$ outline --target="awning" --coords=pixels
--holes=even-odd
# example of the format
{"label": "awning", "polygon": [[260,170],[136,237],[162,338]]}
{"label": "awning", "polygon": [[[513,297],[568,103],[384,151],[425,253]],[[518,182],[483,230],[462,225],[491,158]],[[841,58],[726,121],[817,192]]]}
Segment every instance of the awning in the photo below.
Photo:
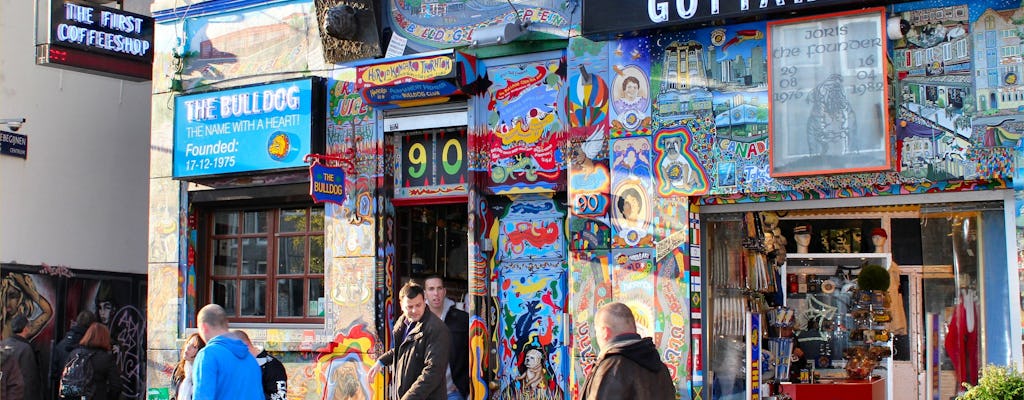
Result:
{"label": "awning", "polygon": [[380,63],[365,65],[356,68],[356,88],[359,89],[364,102],[374,108],[383,109],[433,104],[447,101],[450,97],[460,95],[475,95],[484,92],[491,83],[487,77],[485,64],[475,56],[454,50],[443,51],[393,58]]}

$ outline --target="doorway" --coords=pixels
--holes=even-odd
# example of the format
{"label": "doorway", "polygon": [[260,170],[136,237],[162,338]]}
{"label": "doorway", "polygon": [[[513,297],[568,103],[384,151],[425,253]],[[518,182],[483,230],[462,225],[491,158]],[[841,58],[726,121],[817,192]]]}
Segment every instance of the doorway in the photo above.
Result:
{"label": "doorway", "polygon": [[431,276],[438,276],[443,278],[448,297],[454,301],[459,308],[465,310],[464,302],[468,284],[469,261],[468,256],[467,207],[466,203],[454,203],[395,207],[396,215],[395,243],[396,261],[396,294],[400,287],[410,280],[422,284],[424,279]]}

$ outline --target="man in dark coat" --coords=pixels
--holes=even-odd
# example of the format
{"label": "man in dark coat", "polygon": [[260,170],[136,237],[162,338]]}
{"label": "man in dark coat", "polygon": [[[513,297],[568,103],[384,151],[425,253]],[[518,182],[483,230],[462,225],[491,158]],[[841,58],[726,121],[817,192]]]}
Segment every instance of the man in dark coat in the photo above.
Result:
{"label": "man in dark coat", "polygon": [[451,349],[450,335],[446,326],[437,316],[426,310],[423,287],[410,281],[398,292],[403,313],[393,328],[393,335],[396,345],[381,355],[368,374],[368,380],[372,382],[383,367],[389,367],[393,373],[398,397],[402,400],[447,400],[445,376]]}
{"label": "man in dark coat", "polygon": [[595,317],[595,335],[601,350],[594,372],[586,380],[582,396],[582,400],[607,400],[626,399],[671,400],[676,398],[676,390],[669,371],[663,362],[651,338],[642,338],[636,332],[635,319],[629,307],[617,302],[602,306]]}
{"label": "man in dark coat", "polygon": [[97,321],[96,315],[90,311],[86,310],[79,313],[75,319],[74,323],[64,337],[58,343],[54,345],[51,360],[50,372],[54,388],[59,387],[59,382],[66,363],[69,356],[74,349],[79,346],[80,341],[92,323]]}
{"label": "man in dark coat", "polygon": [[427,304],[430,311],[443,320],[449,331],[452,345],[448,369],[446,376],[446,391],[448,395],[448,400],[457,399],[467,399],[469,395],[469,364],[468,355],[469,341],[468,336],[469,320],[468,313],[455,307],[455,302],[447,297],[443,279],[439,276],[433,275],[424,279],[424,287]]}
{"label": "man in dark coat", "polygon": [[266,350],[260,349],[253,345],[251,340],[246,332],[241,330],[233,330],[232,333],[245,344],[248,346],[249,351],[256,359],[261,369],[262,377],[262,383],[265,400],[286,400],[287,394],[287,373],[281,361],[269,354]]}
{"label": "man in dark coat", "polygon": [[19,314],[11,320],[11,337],[5,339],[0,343],[0,347],[8,347],[12,348],[12,352],[11,357],[17,359],[23,376],[25,400],[35,400],[39,399],[43,388],[40,382],[40,371],[36,352],[32,345],[25,336],[28,335],[28,319],[23,315]]}
{"label": "man in dark coat", "polygon": [[24,400],[24,383],[18,360],[13,357],[13,349],[9,347],[0,346],[0,399],[9,400]]}

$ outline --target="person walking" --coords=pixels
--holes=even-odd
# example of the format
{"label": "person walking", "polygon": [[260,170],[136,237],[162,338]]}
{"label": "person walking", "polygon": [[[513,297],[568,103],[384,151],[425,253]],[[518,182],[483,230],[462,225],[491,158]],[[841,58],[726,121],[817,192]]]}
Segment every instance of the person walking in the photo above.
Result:
{"label": "person walking", "polygon": [[616,302],[600,307],[595,318],[595,335],[601,351],[598,358],[596,367],[585,383],[582,399],[587,400],[637,399],[658,400],[675,400],[676,392],[669,370],[661,360],[659,353],[651,338],[643,338],[637,333],[635,319],[630,308],[622,303]]}
{"label": "person walking", "polygon": [[[100,322],[92,322],[79,342],[79,347],[75,348],[68,357],[69,365],[78,356],[87,356],[92,370],[92,375],[88,382],[88,391],[92,395],[65,397],[69,400],[77,400],[81,398],[89,400],[118,400],[121,394],[122,380],[119,369],[113,354],[109,329]],[[69,368],[64,368],[64,374],[71,372]],[[61,377],[63,382],[65,377]]]}
{"label": "person walking", "polygon": [[423,287],[413,282],[409,282],[402,287],[399,293],[400,303],[403,313],[396,323],[392,332],[396,345],[381,355],[369,372],[367,378],[371,385],[379,372],[386,366],[392,369],[397,390],[395,394],[400,400],[446,400],[445,373],[447,369],[451,343],[450,335],[447,328],[441,320],[431,312],[427,312]]}
{"label": "person walking", "polygon": [[22,373],[24,388],[24,398],[27,400],[39,400],[42,389],[40,382],[40,371],[36,352],[32,345],[28,339],[30,331],[28,319],[21,313],[12,318],[10,325],[12,334],[1,342],[0,347],[11,347],[11,357],[17,360]]}
{"label": "person walking", "polygon": [[205,342],[198,333],[193,333],[187,339],[181,353],[181,357],[172,374],[171,378],[172,388],[171,399],[178,400],[192,400],[194,391],[194,383],[192,379],[192,375],[194,368],[194,361],[198,351],[205,347]]}
{"label": "person walking", "polygon": [[249,351],[256,359],[261,369],[262,385],[265,400],[285,400],[287,396],[287,373],[282,363],[276,358],[269,354],[266,350],[262,350],[254,346],[246,333],[241,330],[235,330],[231,332],[242,341],[247,346]]}
{"label": "person walking", "polygon": [[13,353],[13,349],[5,346],[0,346],[0,399],[7,400],[24,400],[24,382],[17,358],[12,357]]}
{"label": "person walking", "polygon": [[200,336],[208,344],[198,352],[194,364],[193,378],[194,390],[193,400],[259,400],[263,399],[260,370],[254,357],[250,354],[247,346],[229,331],[226,313],[222,307],[216,304],[209,304],[201,308],[197,316],[197,323]]}
{"label": "person walking", "polygon": [[54,383],[55,388],[59,388],[59,381],[69,356],[74,349],[79,346],[79,343],[93,322],[97,322],[97,317],[92,311],[85,310],[79,312],[68,332],[59,342],[54,345],[51,357],[50,373],[51,379]]}
{"label": "person walking", "polygon": [[432,275],[424,279],[424,288],[428,307],[432,313],[439,317],[448,328],[452,343],[448,367],[446,374],[446,390],[448,394],[447,400],[463,400],[469,397],[469,366],[468,353],[469,343],[468,334],[469,320],[468,313],[457,308],[454,301],[447,298],[443,280],[440,276]]}

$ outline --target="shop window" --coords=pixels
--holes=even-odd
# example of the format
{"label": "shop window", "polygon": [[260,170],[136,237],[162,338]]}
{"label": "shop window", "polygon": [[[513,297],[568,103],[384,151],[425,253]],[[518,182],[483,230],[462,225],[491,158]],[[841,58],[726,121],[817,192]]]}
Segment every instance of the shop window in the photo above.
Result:
{"label": "shop window", "polygon": [[224,306],[230,319],[247,322],[322,322],[324,308],[324,212],[322,207],[303,207],[254,210],[219,210],[213,213],[207,244],[208,254],[209,301]]}

